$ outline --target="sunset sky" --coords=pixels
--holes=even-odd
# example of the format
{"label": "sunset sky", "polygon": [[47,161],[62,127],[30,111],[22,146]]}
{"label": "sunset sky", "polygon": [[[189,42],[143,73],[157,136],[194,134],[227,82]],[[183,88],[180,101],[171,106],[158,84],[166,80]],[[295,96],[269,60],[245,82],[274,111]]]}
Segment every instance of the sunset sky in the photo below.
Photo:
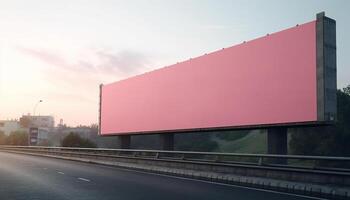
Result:
{"label": "sunset sky", "polygon": [[216,1],[184,1],[149,1],[73,0],[27,0],[0,0],[0,119],[18,119],[22,114],[33,113],[34,106],[41,98],[43,102],[37,107],[36,114],[54,116],[57,124],[62,117],[66,124],[73,126],[81,124],[86,126],[98,121],[98,92],[99,84],[112,82],[155,69],[226,47],[227,47],[299,24],[314,20],[318,12],[325,11],[326,15],[337,20],[338,89],[350,84],[350,41],[349,37],[350,29],[350,1],[259,1]]}

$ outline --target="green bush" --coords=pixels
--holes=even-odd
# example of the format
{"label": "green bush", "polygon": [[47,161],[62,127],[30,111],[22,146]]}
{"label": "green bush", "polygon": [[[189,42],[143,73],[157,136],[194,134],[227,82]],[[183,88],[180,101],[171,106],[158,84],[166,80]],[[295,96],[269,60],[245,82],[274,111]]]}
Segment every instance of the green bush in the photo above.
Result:
{"label": "green bush", "polygon": [[10,145],[15,145],[24,146],[28,145],[28,134],[26,132],[22,131],[13,131],[15,132],[11,132],[9,136],[7,136],[5,140],[5,144]]}
{"label": "green bush", "polygon": [[91,148],[96,148],[96,144],[89,140],[81,137],[77,134],[71,132],[65,137],[64,138],[61,142],[61,146],[66,147],[74,147]]}
{"label": "green bush", "polygon": [[3,131],[0,131],[0,145],[2,145],[6,144],[6,136]]}
{"label": "green bush", "polygon": [[337,91],[337,121],[335,127],[325,127],[305,128],[296,130],[291,136],[290,145],[291,150],[293,154],[308,155],[316,155],[339,156],[350,156],[350,92],[350,84],[348,87]]}
{"label": "green bush", "polygon": [[217,137],[223,140],[230,141],[236,140],[244,137],[247,136],[250,130],[240,130],[236,131],[223,131],[216,134]]}
{"label": "green bush", "polygon": [[211,141],[211,137],[212,133],[207,132],[209,133],[184,133],[176,134],[175,137],[175,150],[186,151],[203,151],[208,152],[212,151],[218,147],[218,143],[212,140]]}

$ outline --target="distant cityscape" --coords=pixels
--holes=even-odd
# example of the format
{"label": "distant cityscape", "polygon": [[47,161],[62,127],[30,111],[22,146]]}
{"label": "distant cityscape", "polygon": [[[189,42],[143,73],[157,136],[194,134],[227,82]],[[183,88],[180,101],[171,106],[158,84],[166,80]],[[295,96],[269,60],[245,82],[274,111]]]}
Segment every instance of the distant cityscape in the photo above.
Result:
{"label": "distant cityscape", "polygon": [[34,127],[38,129],[37,141],[37,145],[42,146],[61,146],[61,140],[65,137],[70,133],[76,134],[83,138],[88,139],[93,142],[97,145],[103,147],[107,146],[112,147],[116,147],[116,143],[109,145],[104,144],[104,138],[98,137],[98,128],[97,124],[93,124],[89,126],[82,126],[70,127],[63,123],[63,119],[60,119],[59,123],[55,127],[55,120],[53,116],[47,115],[34,115],[26,114],[28,115],[23,115],[18,119],[12,119],[0,120],[0,130],[5,136],[9,136],[12,133],[19,132],[29,134],[30,128]]}

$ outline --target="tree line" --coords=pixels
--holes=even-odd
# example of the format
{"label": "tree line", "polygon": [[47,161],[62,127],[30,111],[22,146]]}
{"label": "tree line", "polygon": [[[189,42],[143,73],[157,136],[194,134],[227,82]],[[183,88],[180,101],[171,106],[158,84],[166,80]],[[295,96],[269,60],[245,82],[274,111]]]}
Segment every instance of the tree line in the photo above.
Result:
{"label": "tree line", "polygon": [[324,127],[304,128],[300,128],[296,130],[291,134],[291,138],[289,143],[292,154],[309,155],[337,156],[350,156],[350,92],[350,85],[347,87],[337,91],[337,121],[335,126]]}
{"label": "tree line", "polygon": [[[4,134],[4,132],[0,130],[0,145],[9,145],[26,146],[28,145],[29,137],[27,132],[23,131],[16,131],[12,132],[8,135]],[[91,148],[95,148],[97,147],[95,143],[86,138],[83,138],[77,134],[71,132],[66,136],[65,136],[61,142],[61,146],[64,147],[76,147]]]}
{"label": "tree line", "polygon": [[16,131],[12,132],[8,135],[5,135],[3,131],[0,131],[0,145],[16,145],[23,146],[28,145],[28,134],[24,131]]}

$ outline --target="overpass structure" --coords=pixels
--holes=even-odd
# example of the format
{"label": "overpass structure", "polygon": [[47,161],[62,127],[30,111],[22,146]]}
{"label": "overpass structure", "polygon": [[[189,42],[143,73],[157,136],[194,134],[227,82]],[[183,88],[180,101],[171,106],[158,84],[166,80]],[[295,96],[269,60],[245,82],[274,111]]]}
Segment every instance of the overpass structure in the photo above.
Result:
{"label": "overpass structure", "polygon": [[156,70],[120,81],[100,86],[100,97],[99,132],[101,136],[119,136],[121,143],[121,148],[130,148],[131,135],[144,134],[159,134],[162,142],[162,150],[174,150],[174,133],[215,131],[259,128],[268,130],[268,154],[287,154],[287,128],[293,127],[333,125],[336,119],[336,20],[326,17],[324,13],[319,13],[316,20],[231,47]]}

